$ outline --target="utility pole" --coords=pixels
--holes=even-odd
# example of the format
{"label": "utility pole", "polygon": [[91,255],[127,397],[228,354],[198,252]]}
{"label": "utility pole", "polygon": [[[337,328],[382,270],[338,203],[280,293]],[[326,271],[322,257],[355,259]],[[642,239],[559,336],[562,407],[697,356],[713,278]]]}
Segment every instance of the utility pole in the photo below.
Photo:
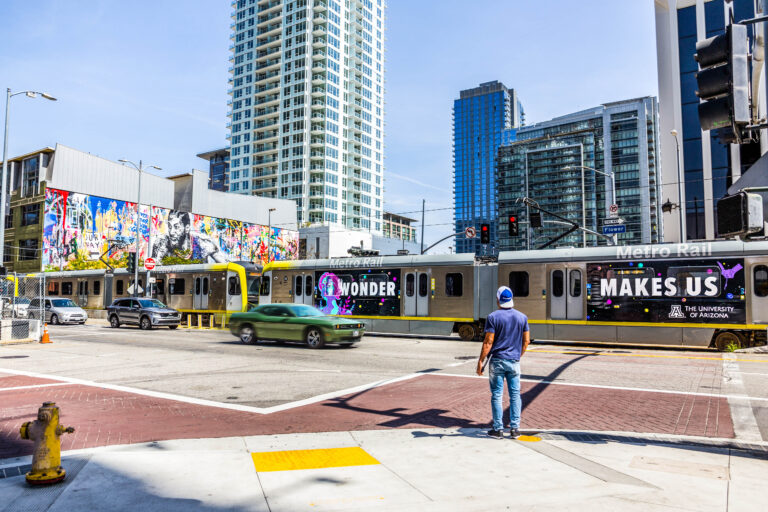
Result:
{"label": "utility pole", "polygon": [[425,211],[425,199],[423,199],[422,208],[422,213],[421,234],[421,252],[419,253],[423,254],[424,250],[424,233]]}

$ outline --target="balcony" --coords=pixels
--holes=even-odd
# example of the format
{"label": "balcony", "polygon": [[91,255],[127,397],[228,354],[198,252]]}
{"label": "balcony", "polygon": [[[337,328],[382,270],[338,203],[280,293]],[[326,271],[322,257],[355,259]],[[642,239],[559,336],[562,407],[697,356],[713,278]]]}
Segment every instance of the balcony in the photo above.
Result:
{"label": "balcony", "polygon": [[275,36],[265,37],[264,38],[260,37],[257,40],[257,44],[261,47],[263,47],[267,45],[271,45],[273,43],[282,41],[281,40],[281,36],[279,35],[273,35]]}
{"label": "balcony", "polygon": [[259,70],[271,68],[275,67],[279,67],[280,63],[280,58],[274,58],[276,59],[271,59],[264,62],[262,62],[256,65],[255,69],[258,71]]}
{"label": "balcony", "polygon": [[273,82],[266,85],[254,88],[254,94],[258,95],[259,94],[275,89],[279,87],[279,82]]}
{"label": "balcony", "polygon": [[256,53],[256,60],[258,61],[270,55],[272,55],[281,51],[281,49],[278,45],[278,47],[272,47],[268,49],[264,50],[261,50]]}
{"label": "balcony", "polygon": [[275,107],[271,107],[273,108],[269,108],[259,109],[254,111],[254,117],[257,118],[261,117],[275,113],[279,111],[279,108]]}
{"label": "balcony", "polygon": [[254,102],[254,105],[260,105],[272,102],[279,102],[279,94],[273,94],[275,95],[270,95],[259,98]]}
{"label": "balcony", "polygon": [[318,48],[327,46],[327,40],[323,37],[314,37],[313,40],[313,47]]}
{"label": "balcony", "polygon": [[277,21],[279,22],[267,26],[263,28],[258,29],[257,36],[269,35],[273,35],[277,31],[281,30],[281,22]]}
{"label": "balcony", "polygon": [[321,36],[326,34],[327,33],[327,29],[322,25],[314,25],[312,29],[312,34],[315,36]]}
{"label": "balcony", "polygon": [[325,155],[324,151],[320,150],[322,151],[311,151],[310,154],[310,159],[324,159]]}
{"label": "balcony", "polygon": [[253,148],[254,153],[260,153],[276,151],[278,150],[278,145],[275,141],[275,143],[254,145]]}
{"label": "balcony", "polygon": [[325,87],[319,86],[315,86],[314,88],[313,86],[311,92],[312,96],[323,96],[325,93]]}
{"label": "balcony", "polygon": [[313,123],[310,129],[311,133],[313,133],[324,132],[325,128],[322,124],[317,124]]}
{"label": "balcony", "polygon": [[277,138],[279,134],[277,130],[273,130],[269,131],[261,132],[254,137],[254,141],[265,141],[270,139]]}
{"label": "balcony", "polygon": [[314,109],[324,109],[325,107],[325,101],[323,100],[316,100],[318,99],[311,101],[311,108]]}
{"label": "balcony", "polygon": [[325,82],[326,80],[326,75],[323,73],[317,73],[312,75],[312,83],[315,84],[320,84]]}
{"label": "balcony", "polygon": [[321,137],[313,137],[310,142],[310,145],[315,147],[324,145],[324,139]]}
{"label": "balcony", "polygon": [[312,55],[313,59],[322,60],[326,58],[327,56],[325,51],[318,49],[317,49],[312,52]]}
{"label": "balcony", "polygon": [[317,12],[322,12],[326,10],[327,10],[327,4],[325,1],[319,0],[315,0],[314,4],[313,5],[313,10]]}
{"label": "balcony", "polygon": [[268,120],[258,123],[254,124],[254,129],[257,130],[277,125],[278,123],[277,118],[272,119]]}
{"label": "balcony", "polygon": [[258,181],[254,180],[252,186],[253,190],[262,190],[269,189],[277,187],[277,179],[265,179],[267,180]]}
{"label": "balcony", "polygon": [[265,24],[281,16],[281,11],[276,11],[263,15],[259,16],[257,20],[257,27],[260,27]]}

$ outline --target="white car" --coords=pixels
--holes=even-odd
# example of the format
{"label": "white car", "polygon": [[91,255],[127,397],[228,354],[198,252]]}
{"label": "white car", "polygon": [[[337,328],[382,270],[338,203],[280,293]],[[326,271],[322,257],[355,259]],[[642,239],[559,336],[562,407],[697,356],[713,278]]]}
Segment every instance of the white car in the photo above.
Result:
{"label": "white car", "polygon": [[[60,324],[68,324],[75,323],[84,324],[88,317],[87,313],[70,299],[66,298],[47,298],[44,299],[45,322],[55,325]],[[32,319],[41,317],[40,308],[40,303],[41,299],[35,299],[31,300],[27,308],[27,316]]]}

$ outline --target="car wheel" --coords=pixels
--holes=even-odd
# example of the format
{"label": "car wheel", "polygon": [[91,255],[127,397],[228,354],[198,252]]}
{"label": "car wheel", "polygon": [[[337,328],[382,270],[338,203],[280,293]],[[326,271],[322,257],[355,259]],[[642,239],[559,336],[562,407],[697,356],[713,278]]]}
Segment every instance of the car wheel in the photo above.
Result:
{"label": "car wheel", "polygon": [[152,326],[151,321],[148,316],[143,316],[140,321],[140,328],[143,330],[148,330],[152,329]]}
{"label": "car wheel", "polygon": [[319,328],[315,327],[310,327],[306,332],[305,339],[306,343],[310,348],[317,349],[323,348],[324,342],[322,334]]}
{"label": "car wheel", "polygon": [[60,323],[57,315],[56,314],[52,314],[50,319],[50,323],[53,325],[57,325]]}
{"label": "car wheel", "polygon": [[252,326],[247,324],[240,327],[238,334],[240,341],[245,344],[255,344],[257,339],[255,331]]}
{"label": "car wheel", "polygon": [[109,320],[110,322],[110,326],[113,328],[119,328],[120,326],[119,318],[115,314],[111,315]]}
{"label": "car wheel", "polygon": [[174,330],[178,328],[178,325],[171,325],[170,324],[169,329]]}

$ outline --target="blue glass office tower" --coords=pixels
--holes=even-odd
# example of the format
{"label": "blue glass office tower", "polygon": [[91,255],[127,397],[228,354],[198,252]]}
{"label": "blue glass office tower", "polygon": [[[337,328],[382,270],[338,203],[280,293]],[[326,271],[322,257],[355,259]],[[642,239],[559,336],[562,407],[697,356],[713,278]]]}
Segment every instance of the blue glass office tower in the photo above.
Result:
{"label": "blue glass office tower", "polygon": [[[474,239],[467,239],[461,235],[456,238],[456,252],[461,253],[473,252],[479,254],[497,249],[496,240],[498,235],[496,201],[496,154],[499,146],[514,140],[514,130],[523,123],[522,107],[514,90],[497,81],[481,83],[478,87],[460,92],[460,98],[455,100],[453,109],[454,147],[454,216],[456,232],[464,231],[468,226],[475,226],[479,235]],[[491,224],[491,243],[486,249],[481,245],[479,237],[480,224]]]}
{"label": "blue glass office tower", "polygon": [[[686,240],[713,239],[715,234],[717,200],[726,195],[726,190],[759,156],[759,144],[740,146],[720,143],[714,132],[702,132],[699,122],[696,74],[699,68],[694,58],[696,42],[725,32],[727,5],[723,0],[664,0],[655,2],[659,82],[661,167],[662,171],[662,202],[669,201],[676,207],[673,211],[664,215],[664,227],[665,241],[680,241],[678,225],[680,210],[676,208],[679,201],[677,169],[677,143],[680,150],[679,165],[681,166]],[[754,17],[762,0],[733,0],[735,22]]]}

